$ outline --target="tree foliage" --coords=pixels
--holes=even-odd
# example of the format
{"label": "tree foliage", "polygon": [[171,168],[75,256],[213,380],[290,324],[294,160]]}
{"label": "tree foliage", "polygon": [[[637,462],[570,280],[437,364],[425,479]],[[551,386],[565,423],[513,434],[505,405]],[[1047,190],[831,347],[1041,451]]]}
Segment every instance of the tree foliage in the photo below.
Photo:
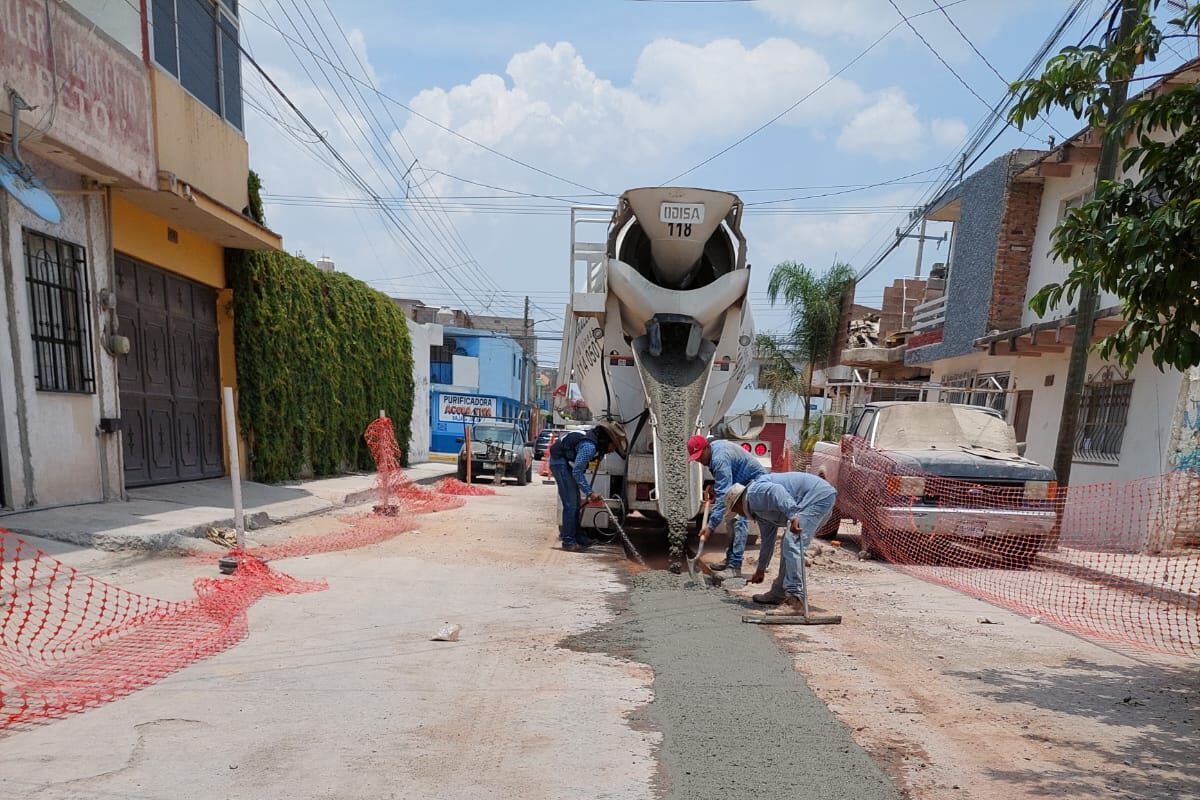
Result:
{"label": "tree foliage", "polygon": [[[227,273],[234,299],[235,345],[239,385],[239,422],[249,450],[251,476],[257,481],[276,482],[305,476],[332,474],[350,469],[374,468],[361,434],[382,408],[394,419],[397,440],[406,454],[410,435],[414,390],[412,349],[404,312],[387,297],[346,274],[321,271],[305,260],[282,252],[227,251]],[[257,182],[251,181],[251,208],[257,199]]]}
{"label": "tree foliage", "polygon": [[[1040,288],[1029,304],[1041,316],[1065,301],[1070,304],[1085,286],[1096,286],[1120,298],[1126,323],[1099,343],[1100,355],[1131,368],[1147,350],[1156,366],[1183,369],[1200,364],[1200,132],[1200,88],[1193,84],[1137,97],[1119,109],[1117,121],[1102,133],[1118,145],[1124,178],[1099,183],[1091,201],[1069,210],[1053,233],[1052,255],[1071,266],[1065,280]],[[1112,35],[1117,20],[1114,14],[1107,37],[1097,46],[1066,48],[1049,61],[1042,76],[1012,85],[1018,99],[1010,118],[1020,127],[1051,107],[1063,107],[1095,128],[1103,126],[1113,106],[1113,82],[1132,80],[1139,65],[1154,61],[1169,38],[1195,38],[1200,12],[1199,5],[1159,27],[1154,15],[1160,0],[1138,0],[1132,35],[1120,40]]]}
{"label": "tree foliage", "polygon": [[[817,276],[802,263],[789,261],[775,265],[766,288],[772,306],[781,301],[788,306],[790,314],[788,331],[780,341],[759,336],[760,355],[764,357],[758,384],[770,392],[773,406],[790,396],[804,398],[804,425],[808,425],[812,371],[827,364],[837,337],[844,295],[854,280],[854,270],[848,265],[836,261],[824,275]],[[805,365],[804,374],[799,371],[800,364]]]}

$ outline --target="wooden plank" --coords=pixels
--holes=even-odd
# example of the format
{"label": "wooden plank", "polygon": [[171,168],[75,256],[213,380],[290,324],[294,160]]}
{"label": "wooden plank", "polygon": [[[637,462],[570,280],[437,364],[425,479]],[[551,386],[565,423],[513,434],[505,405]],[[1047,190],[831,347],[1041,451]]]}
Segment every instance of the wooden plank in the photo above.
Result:
{"label": "wooden plank", "polygon": [[779,615],[775,616],[757,615],[742,615],[742,623],[765,625],[822,625],[839,624],[843,621],[841,615],[826,615],[810,614],[806,617],[801,615]]}

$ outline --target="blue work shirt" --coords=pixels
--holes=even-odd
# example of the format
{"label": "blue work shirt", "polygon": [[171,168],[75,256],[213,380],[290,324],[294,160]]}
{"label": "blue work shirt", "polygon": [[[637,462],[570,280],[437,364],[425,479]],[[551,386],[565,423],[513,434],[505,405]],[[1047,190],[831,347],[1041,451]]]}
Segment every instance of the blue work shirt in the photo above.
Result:
{"label": "blue work shirt", "polygon": [[802,472],[789,472],[765,475],[747,487],[745,505],[750,517],[761,524],[766,523],[779,527],[787,527],[791,519],[797,519],[807,506],[819,500],[836,496],[835,488],[819,476]]}
{"label": "blue work shirt", "polygon": [[780,528],[787,528],[794,518],[800,525],[800,518],[812,505],[826,501],[826,509],[832,505],[839,492],[820,477],[806,473],[775,473],[763,476],[746,488],[745,499],[746,512],[758,525],[758,570],[766,570],[775,552],[775,540]]}
{"label": "blue work shirt", "polygon": [[735,482],[747,485],[768,473],[763,466],[744,449],[731,441],[715,440],[710,442],[711,458],[708,467],[714,478],[716,499],[709,516],[708,525],[713,530],[721,523],[726,512],[725,503],[725,495]]}
{"label": "blue work shirt", "polygon": [[584,495],[592,494],[592,488],[587,476],[587,469],[590,462],[598,456],[598,447],[592,433],[571,432],[565,436],[551,447],[549,453],[549,465],[568,464],[572,467],[572,475]]}
{"label": "blue work shirt", "polygon": [[587,476],[588,465],[597,456],[598,450],[595,442],[589,438],[586,438],[578,444],[572,473],[584,496],[592,494],[592,488]]}

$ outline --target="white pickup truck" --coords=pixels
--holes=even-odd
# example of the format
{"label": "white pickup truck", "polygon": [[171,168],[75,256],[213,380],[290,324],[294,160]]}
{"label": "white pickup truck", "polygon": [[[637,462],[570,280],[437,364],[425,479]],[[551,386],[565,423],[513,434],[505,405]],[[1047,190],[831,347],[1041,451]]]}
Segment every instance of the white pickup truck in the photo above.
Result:
{"label": "white pickup truck", "polygon": [[1053,470],[1019,455],[1013,430],[996,411],[984,407],[918,402],[876,402],[858,408],[840,444],[818,443],[809,470],[824,477],[839,490],[833,517],[819,536],[834,536],[843,516],[861,522],[863,550],[890,558],[912,550],[905,545],[916,537],[928,541],[941,536],[946,542],[967,540],[1027,566],[1054,530],[1056,482]]}

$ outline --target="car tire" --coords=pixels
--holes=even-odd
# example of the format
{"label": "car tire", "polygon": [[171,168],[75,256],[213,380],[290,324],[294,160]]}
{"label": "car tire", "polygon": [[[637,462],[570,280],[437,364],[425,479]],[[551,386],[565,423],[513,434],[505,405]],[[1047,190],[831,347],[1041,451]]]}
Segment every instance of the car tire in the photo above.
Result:
{"label": "car tire", "polygon": [[457,471],[457,479],[461,482],[465,483],[467,478],[466,470],[464,464],[459,464]]}
{"label": "car tire", "polygon": [[519,469],[515,477],[517,486],[523,486],[528,484],[530,480],[529,470],[523,469]]}

